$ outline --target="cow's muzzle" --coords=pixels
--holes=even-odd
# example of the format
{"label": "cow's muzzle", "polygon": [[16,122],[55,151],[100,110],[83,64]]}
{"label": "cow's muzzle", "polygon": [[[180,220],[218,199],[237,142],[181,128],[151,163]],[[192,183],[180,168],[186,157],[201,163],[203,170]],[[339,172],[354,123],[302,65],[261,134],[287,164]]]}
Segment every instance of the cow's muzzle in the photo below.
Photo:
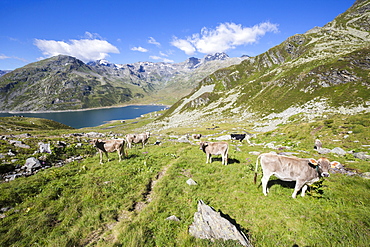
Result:
{"label": "cow's muzzle", "polygon": [[327,172],[323,172],[321,175],[324,177],[329,177],[331,175]]}

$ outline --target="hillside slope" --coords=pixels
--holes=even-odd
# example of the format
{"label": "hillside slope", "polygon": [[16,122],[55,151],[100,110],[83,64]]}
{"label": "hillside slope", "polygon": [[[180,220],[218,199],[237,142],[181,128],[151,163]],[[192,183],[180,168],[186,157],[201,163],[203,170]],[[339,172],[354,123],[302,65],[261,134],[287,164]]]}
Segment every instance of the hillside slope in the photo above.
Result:
{"label": "hillside slope", "polygon": [[97,73],[81,61],[69,56],[61,55],[30,64],[9,73],[0,78],[0,110],[7,111],[57,110],[78,109],[94,107],[108,106],[120,102],[125,102],[138,95],[142,95],[144,90],[137,90],[136,92],[128,86],[124,87],[120,87],[101,75]]}
{"label": "hillside slope", "polygon": [[[206,122],[215,122],[226,119],[231,122],[253,122],[257,131],[268,130],[281,123],[288,121],[290,116],[300,113],[309,120],[318,115],[322,115],[328,112],[349,114],[364,111],[369,111],[370,101],[370,80],[369,76],[370,64],[370,1],[356,1],[354,5],[322,28],[317,27],[303,34],[294,35],[279,45],[258,56],[247,59],[240,64],[219,70],[202,80],[196,90],[174,105],[157,123],[165,128],[175,126],[197,125]],[[271,119],[270,123],[265,128],[257,122],[261,117],[265,121]]]}

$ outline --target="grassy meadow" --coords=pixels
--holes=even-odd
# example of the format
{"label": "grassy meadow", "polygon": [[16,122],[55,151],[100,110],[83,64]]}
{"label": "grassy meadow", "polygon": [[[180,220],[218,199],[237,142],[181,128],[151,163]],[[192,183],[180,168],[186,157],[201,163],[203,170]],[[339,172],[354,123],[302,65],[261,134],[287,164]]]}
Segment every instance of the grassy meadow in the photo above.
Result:
{"label": "grassy meadow", "polygon": [[[370,179],[333,173],[313,186],[305,197],[291,198],[294,184],[281,182],[274,177],[270,178],[270,194],[265,198],[260,183],[263,172],[259,169],[257,185],[253,183],[254,169],[257,156],[249,152],[295,152],[299,157],[320,158],[319,154],[313,148],[314,139],[319,138],[326,148],[340,147],[347,151],[368,152],[370,114],[354,116],[333,116],[306,123],[300,121],[298,117],[289,124],[267,133],[259,133],[251,141],[254,145],[243,142],[230,141],[229,165],[221,166],[221,157],[213,157],[213,163],[207,165],[205,155],[191,137],[189,142],[179,142],[177,137],[195,132],[203,134],[202,140],[246,130],[251,126],[236,126],[231,123],[220,124],[214,129],[168,129],[164,131],[153,131],[148,145],[143,149],[139,145],[130,150],[127,157],[120,163],[116,153],[109,154],[111,159],[110,163],[99,164],[99,156],[85,138],[62,137],[63,134],[94,131],[104,133],[112,132],[119,135],[144,131],[145,125],[153,120],[145,118],[122,123],[118,121],[94,128],[72,130],[56,128],[52,130],[27,130],[33,136],[23,141],[32,145],[40,140],[52,143],[61,139],[69,144],[64,151],[48,158],[56,160],[62,157],[80,155],[84,158],[61,167],[54,167],[40,171],[34,176],[18,178],[12,181],[0,183],[0,208],[11,207],[0,219],[0,246],[198,246],[239,246],[238,242],[218,240],[213,241],[197,239],[189,235],[188,228],[192,224],[198,201],[202,200],[211,207],[232,219],[248,237],[254,246],[370,246]],[[341,156],[326,154],[327,159],[340,161],[346,168],[361,173],[370,171],[369,162],[354,158],[352,154]],[[272,143],[276,146],[281,146],[278,150],[265,147],[265,143]],[[2,140],[2,153],[9,149],[8,143]],[[186,182],[191,177],[198,185],[189,186]],[[178,217],[180,221],[165,220],[172,215]],[[9,134],[9,129],[2,129],[2,134]],[[14,134],[25,133],[17,129]],[[159,140],[161,145],[152,145]]]}

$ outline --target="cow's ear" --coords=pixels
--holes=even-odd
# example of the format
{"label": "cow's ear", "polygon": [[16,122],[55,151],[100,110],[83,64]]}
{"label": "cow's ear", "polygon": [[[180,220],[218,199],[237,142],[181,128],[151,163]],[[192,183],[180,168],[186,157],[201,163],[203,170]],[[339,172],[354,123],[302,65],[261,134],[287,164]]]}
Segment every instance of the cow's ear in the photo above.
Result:
{"label": "cow's ear", "polygon": [[315,159],[311,158],[310,157],[309,161],[311,164],[317,166],[318,164],[318,163]]}
{"label": "cow's ear", "polygon": [[339,162],[335,161],[334,161],[329,164],[331,164],[331,168],[335,168],[336,166],[340,164]]}

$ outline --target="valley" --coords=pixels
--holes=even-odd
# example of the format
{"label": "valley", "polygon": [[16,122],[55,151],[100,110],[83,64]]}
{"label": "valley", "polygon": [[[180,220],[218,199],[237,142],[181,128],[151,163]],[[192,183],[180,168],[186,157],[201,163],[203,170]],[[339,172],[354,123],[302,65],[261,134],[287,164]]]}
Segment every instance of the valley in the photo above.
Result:
{"label": "valley", "polygon": [[[0,246],[7,246],[240,246],[239,242],[230,239],[196,238],[188,230],[194,222],[200,201],[210,206],[245,235],[253,246],[368,246],[370,242],[370,221],[368,214],[370,207],[370,149],[370,0],[358,0],[346,11],[322,27],[316,27],[303,34],[297,34],[258,56],[233,59],[221,53],[201,59],[192,58],[181,64],[173,65],[162,63],[138,63],[134,65],[117,65],[102,61],[86,64],[72,57],[60,55],[19,68],[0,77],[0,109],[25,110],[67,110],[115,106],[128,103],[162,103],[171,107],[156,114],[145,114],[139,118],[127,120],[119,119],[99,126],[74,129],[59,123],[43,119],[14,117],[0,118],[0,174]],[[285,182],[272,175],[268,183],[270,193],[266,197],[261,190],[262,168],[257,168],[257,184],[253,181],[257,158],[262,153],[317,159],[324,157],[337,163],[329,171],[330,176],[322,178],[310,186],[304,197],[292,198],[294,182]],[[150,132],[149,143],[143,148],[139,145],[134,146],[120,163],[116,153],[109,153],[110,162],[99,163],[99,155],[90,142],[94,139],[123,139],[126,134]],[[221,156],[214,156],[212,163],[206,164],[206,157],[199,145],[200,141],[227,142],[229,146],[228,165],[222,165]],[[231,140],[231,134],[246,134],[250,139],[241,141]],[[50,145],[50,152],[41,152],[40,143]],[[27,163],[29,157],[40,161],[35,167]],[[322,148],[314,149],[317,138],[322,142]],[[193,139],[192,134],[201,134],[201,139]]]}

